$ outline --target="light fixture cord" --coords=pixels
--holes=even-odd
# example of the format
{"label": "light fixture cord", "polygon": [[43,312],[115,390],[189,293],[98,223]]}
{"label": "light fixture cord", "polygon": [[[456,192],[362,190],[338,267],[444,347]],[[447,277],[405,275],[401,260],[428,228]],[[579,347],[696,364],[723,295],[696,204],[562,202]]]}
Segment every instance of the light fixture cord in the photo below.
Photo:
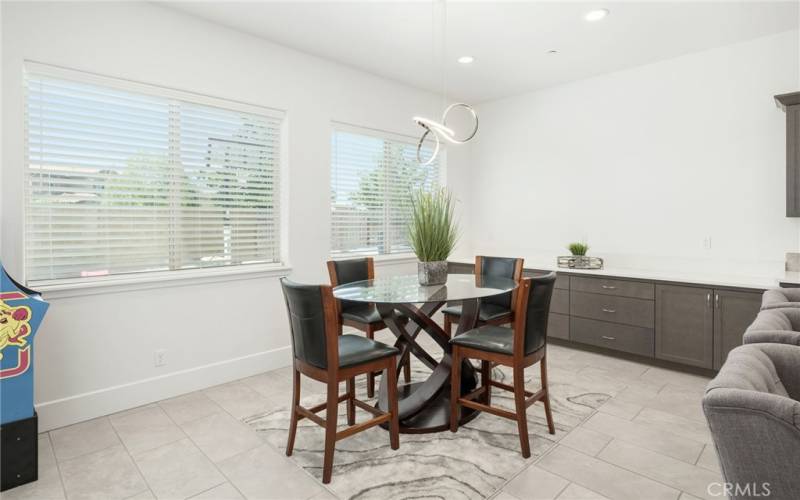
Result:
{"label": "light fixture cord", "polygon": [[442,17],[441,24],[441,37],[442,35],[440,53],[442,76],[441,74],[442,84],[442,96],[443,106],[447,106],[446,66],[446,47],[447,39],[446,41],[447,31],[447,9],[446,0],[441,0],[441,13]]}

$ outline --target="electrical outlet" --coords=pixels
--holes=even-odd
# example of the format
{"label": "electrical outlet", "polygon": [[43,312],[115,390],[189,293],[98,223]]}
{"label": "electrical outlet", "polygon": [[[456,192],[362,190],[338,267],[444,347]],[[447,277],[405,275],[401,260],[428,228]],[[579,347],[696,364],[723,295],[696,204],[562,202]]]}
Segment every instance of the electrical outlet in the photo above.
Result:
{"label": "electrical outlet", "polygon": [[704,238],[703,242],[703,246],[705,250],[711,250],[712,246],[712,240],[710,236],[708,236]]}
{"label": "electrical outlet", "polygon": [[166,365],[166,349],[159,349],[154,352],[154,367],[160,367]]}

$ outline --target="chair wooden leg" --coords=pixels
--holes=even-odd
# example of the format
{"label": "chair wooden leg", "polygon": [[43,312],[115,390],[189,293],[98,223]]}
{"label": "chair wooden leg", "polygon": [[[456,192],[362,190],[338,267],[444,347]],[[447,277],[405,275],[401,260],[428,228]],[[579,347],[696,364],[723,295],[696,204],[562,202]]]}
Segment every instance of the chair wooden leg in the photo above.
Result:
{"label": "chair wooden leg", "polygon": [[460,408],[459,400],[460,396],[460,391],[461,361],[459,347],[454,345],[452,349],[452,357],[451,378],[450,382],[451,386],[450,405],[450,432],[457,432],[459,418]]}
{"label": "chair wooden leg", "polygon": [[356,395],[355,388],[355,379],[351,377],[346,381],[347,395],[347,423],[351,426],[355,424],[355,399]]}
{"label": "chair wooden leg", "polygon": [[549,432],[551,434],[555,434],[555,429],[550,405],[546,363],[546,355],[540,360],[541,370],[541,383],[544,394],[543,400]]}
{"label": "chair wooden leg", "polygon": [[[373,372],[369,372],[367,375],[367,395],[370,399],[374,397],[375,387],[375,376]],[[366,335],[368,339],[374,340],[374,332],[370,326],[368,326],[366,331]]]}
{"label": "chair wooden leg", "polygon": [[300,378],[300,372],[293,368],[293,390],[290,426],[288,436],[286,451],[287,457],[292,455],[297,428],[298,418],[297,408],[300,402],[300,391],[301,387]]}
{"label": "chair wooden leg", "polygon": [[383,376],[387,378],[387,383],[389,410],[391,414],[390,425],[390,445],[393,450],[399,449],[399,415],[397,395],[397,382],[396,357],[391,357],[387,367],[384,371]]}
{"label": "chair wooden leg", "polygon": [[481,363],[481,385],[487,389],[484,396],[484,404],[491,406],[491,387],[490,383],[492,374],[492,364],[490,361],[482,360]]}
{"label": "chair wooden leg", "polygon": [[410,353],[404,364],[403,368],[404,380],[407,384],[411,382],[411,356]]}
{"label": "chair wooden leg", "polygon": [[530,451],[526,412],[524,377],[524,369],[521,367],[513,367],[513,381],[516,416],[517,420],[519,436],[522,450],[522,455],[525,459],[530,457]]}
{"label": "chair wooden leg", "polygon": [[452,323],[450,315],[446,314],[444,314],[444,321],[443,328],[448,337],[452,338]]}
{"label": "chair wooden leg", "polygon": [[332,469],[336,438],[338,411],[338,382],[329,380],[327,387],[327,397],[324,453],[323,468],[323,483],[326,484],[330,482],[332,474]]}

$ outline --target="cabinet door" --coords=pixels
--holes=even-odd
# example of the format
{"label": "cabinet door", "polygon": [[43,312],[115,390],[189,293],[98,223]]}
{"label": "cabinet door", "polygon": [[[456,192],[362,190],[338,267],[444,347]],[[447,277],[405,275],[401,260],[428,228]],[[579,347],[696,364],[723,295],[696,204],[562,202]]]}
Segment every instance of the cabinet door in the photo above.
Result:
{"label": "cabinet door", "polygon": [[714,337],[715,352],[713,368],[719,369],[724,362],[729,351],[742,344],[742,337],[746,329],[754,320],[760,309],[762,293],[758,292],[750,292],[723,290],[715,290],[715,304]]}
{"label": "cabinet door", "polygon": [[682,286],[664,285],[656,285],[656,309],[655,354],[656,358],[704,368],[712,368],[714,356],[713,345],[714,335],[712,297],[713,293],[711,289]]}
{"label": "cabinet door", "polygon": [[555,313],[549,313],[547,336],[565,340],[569,340],[570,319],[568,315]]}

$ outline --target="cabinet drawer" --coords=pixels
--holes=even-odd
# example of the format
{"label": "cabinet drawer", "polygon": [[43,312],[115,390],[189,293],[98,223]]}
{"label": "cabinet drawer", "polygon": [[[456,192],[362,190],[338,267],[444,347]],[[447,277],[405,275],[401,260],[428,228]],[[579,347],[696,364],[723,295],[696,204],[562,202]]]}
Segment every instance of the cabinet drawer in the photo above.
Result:
{"label": "cabinet drawer", "polygon": [[569,291],[561,289],[554,289],[552,297],[550,307],[550,311],[553,313],[565,314],[569,314],[570,310],[569,303]]}
{"label": "cabinet drawer", "polygon": [[655,295],[654,284],[650,283],[589,277],[584,277],[572,276],[570,282],[571,291],[588,292],[606,295],[612,295],[636,298],[653,300]]}
{"label": "cabinet drawer", "polygon": [[548,329],[547,333],[548,337],[552,337],[565,340],[569,340],[569,323],[570,319],[568,315],[554,313],[550,313],[548,321]]}
{"label": "cabinet drawer", "polygon": [[650,328],[644,328],[582,318],[570,317],[570,340],[650,357],[654,357],[654,330]]}
{"label": "cabinet drawer", "polygon": [[570,314],[575,316],[648,328],[654,328],[654,302],[649,300],[571,291],[570,297]]}

